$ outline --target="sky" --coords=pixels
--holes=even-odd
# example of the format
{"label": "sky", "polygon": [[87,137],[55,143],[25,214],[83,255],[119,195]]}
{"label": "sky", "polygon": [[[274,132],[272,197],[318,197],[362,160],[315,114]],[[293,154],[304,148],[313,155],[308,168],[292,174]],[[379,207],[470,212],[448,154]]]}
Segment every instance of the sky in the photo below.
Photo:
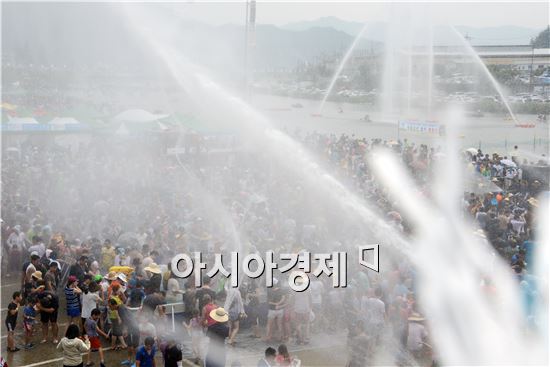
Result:
{"label": "sky", "polygon": [[[258,0],[257,11],[257,22],[263,24],[284,25],[288,23],[307,20],[312,20],[327,16],[334,16],[345,20],[361,22],[376,21],[386,21],[391,11],[391,7],[410,7],[414,10],[432,13],[436,24],[447,24],[477,27],[489,27],[507,25],[512,25],[543,29],[550,23],[550,7],[548,1],[523,2],[505,2],[501,1],[479,2],[470,1],[450,2],[423,2],[407,1],[391,4],[384,2],[363,1],[357,2],[315,1],[288,2]],[[171,3],[167,6],[173,7],[183,17],[198,20],[215,25],[231,23],[243,23],[245,16],[245,1],[227,1],[202,1],[198,0],[181,3]]]}

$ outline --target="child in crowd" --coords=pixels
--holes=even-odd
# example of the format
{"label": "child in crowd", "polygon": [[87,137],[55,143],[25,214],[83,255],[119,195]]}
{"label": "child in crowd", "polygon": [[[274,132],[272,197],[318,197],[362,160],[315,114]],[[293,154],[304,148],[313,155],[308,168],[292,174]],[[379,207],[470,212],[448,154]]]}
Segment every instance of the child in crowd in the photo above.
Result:
{"label": "child in crowd", "polygon": [[196,362],[201,358],[201,354],[200,349],[203,333],[203,329],[200,317],[199,310],[195,308],[192,312],[192,317],[189,323],[182,322],[186,328],[192,339],[192,345],[193,355]]}
{"label": "child in crowd", "polygon": [[[119,303],[116,298],[111,298],[109,301],[109,310],[108,312],[109,316],[109,320],[111,324],[111,347],[113,350],[126,349],[127,347],[124,340],[123,335],[123,331],[121,319],[119,315],[118,310]],[[120,346],[117,346],[117,340],[121,341],[120,342]]]}
{"label": "child in crowd", "polygon": [[144,341],[144,345],[138,348],[136,355],[136,360],[135,367],[156,367],[155,356],[156,350],[154,346],[155,340],[151,337],[147,337]]}
{"label": "child in crowd", "polygon": [[87,355],[87,360],[86,367],[89,367],[93,365],[93,362],[91,362],[91,351],[99,351],[100,361],[100,367],[105,367],[103,350],[101,346],[99,334],[108,339],[108,335],[102,330],[98,326],[98,321],[101,315],[101,311],[97,308],[96,308],[91,311],[90,317],[86,319],[84,327],[90,342],[90,350]]}
{"label": "child in crowd", "polygon": [[36,306],[37,301],[35,297],[28,297],[27,304],[24,309],[24,319],[23,323],[25,332],[25,349],[30,349],[34,347],[34,344],[32,343],[33,331],[33,327],[35,323],[36,319],[37,311],[37,304]]}
{"label": "child in crowd", "polygon": [[[95,281],[90,283],[87,290],[84,290],[81,298],[82,308],[81,316],[83,327],[86,323],[87,319],[91,317],[91,312],[98,307],[99,304],[103,302],[103,301],[99,292],[99,285]],[[84,333],[86,333],[86,329],[84,326]]]}
{"label": "child in crowd", "polygon": [[275,360],[278,366],[285,367],[290,367],[292,363],[292,359],[289,354],[287,346],[285,344],[281,344],[278,348],[278,353]]}
{"label": "child in crowd", "polygon": [[5,324],[8,332],[7,338],[8,352],[16,352],[21,350],[15,346],[14,334],[14,330],[15,330],[20,303],[22,300],[21,292],[13,292],[12,301],[9,303],[7,315],[5,320]]}

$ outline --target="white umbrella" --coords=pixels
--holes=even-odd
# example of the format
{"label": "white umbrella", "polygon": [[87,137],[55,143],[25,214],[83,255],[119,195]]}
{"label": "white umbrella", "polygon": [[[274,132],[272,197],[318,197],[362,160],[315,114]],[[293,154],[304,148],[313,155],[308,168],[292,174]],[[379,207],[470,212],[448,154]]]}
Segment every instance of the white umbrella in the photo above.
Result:
{"label": "white umbrella", "polygon": [[516,167],[517,166],[516,163],[509,159],[504,159],[499,162],[502,163],[504,165],[512,167]]}
{"label": "white umbrella", "polygon": [[81,123],[77,120],[71,117],[65,117],[59,118],[61,117],[57,117],[55,118],[48,123],[51,125],[74,125],[79,124]]}
{"label": "white umbrella", "polygon": [[130,109],[132,110],[127,110],[117,115],[113,120],[120,122],[129,122],[136,123],[145,122],[149,122],[156,121],[167,117],[170,115],[162,114],[153,114],[145,110],[139,109]]}
{"label": "white umbrella", "polygon": [[472,147],[465,150],[465,151],[472,154],[472,155],[476,155],[478,153],[478,149]]}

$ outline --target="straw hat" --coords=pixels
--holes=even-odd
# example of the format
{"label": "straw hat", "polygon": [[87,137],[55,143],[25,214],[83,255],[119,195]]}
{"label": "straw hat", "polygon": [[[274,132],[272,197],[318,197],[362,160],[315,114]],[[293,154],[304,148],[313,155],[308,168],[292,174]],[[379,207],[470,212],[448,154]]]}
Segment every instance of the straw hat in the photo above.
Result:
{"label": "straw hat", "polygon": [[532,197],[527,200],[527,201],[530,205],[534,207],[538,207],[538,200],[536,198]]}
{"label": "straw hat", "polygon": [[108,280],[113,281],[117,279],[117,273],[113,271],[110,271],[104,278]]}
{"label": "straw hat", "polygon": [[32,278],[33,277],[39,280],[42,280],[42,273],[40,271],[36,271],[32,274]]}
{"label": "straw hat", "polygon": [[224,308],[220,307],[211,311],[209,315],[212,319],[218,322],[227,322],[229,319],[228,313],[226,312]]}
{"label": "straw hat", "polygon": [[155,274],[161,274],[161,272],[162,272],[160,268],[157,264],[153,262],[148,266],[144,268],[144,270]]}
{"label": "straw hat", "polygon": [[413,312],[409,318],[408,317],[408,321],[424,321],[425,319],[422,315],[416,312]]}

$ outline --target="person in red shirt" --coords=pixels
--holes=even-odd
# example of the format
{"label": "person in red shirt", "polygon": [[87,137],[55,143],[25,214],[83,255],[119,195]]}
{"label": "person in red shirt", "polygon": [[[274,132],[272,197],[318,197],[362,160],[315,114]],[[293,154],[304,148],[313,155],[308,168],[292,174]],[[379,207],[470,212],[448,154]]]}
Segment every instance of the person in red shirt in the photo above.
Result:
{"label": "person in red shirt", "polygon": [[203,303],[205,303],[202,310],[202,318],[203,324],[206,328],[216,323],[216,321],[210,317],[210,312],[218,307],[210,295],[204,295],[203,298]]}

